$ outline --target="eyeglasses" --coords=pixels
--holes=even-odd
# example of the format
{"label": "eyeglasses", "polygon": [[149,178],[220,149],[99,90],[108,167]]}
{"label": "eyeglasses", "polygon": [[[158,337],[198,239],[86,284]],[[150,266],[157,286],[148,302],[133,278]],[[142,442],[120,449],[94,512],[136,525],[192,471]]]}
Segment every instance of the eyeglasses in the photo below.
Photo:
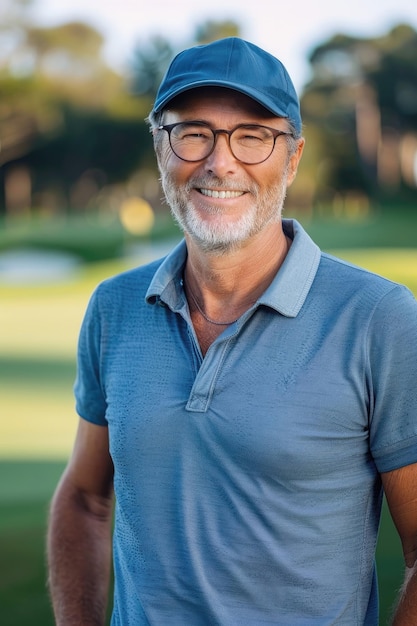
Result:
{"label": "eyeglasses", "polygon": [[171,148],[175,155],[182,160],[189,162],[197,162],[205,159],[214,151],[218,134],[227,134],[230,150],[236,159],[245,164],[258,164],[268,159],[274,150],[276,139],[281,136],[294,136],[291,133],[256,124],[240,124],[231,130],[219,129],[215,130],[203,122],[177,122],[177,123],[159,126],[157,130],[165,130],[168,134]]}

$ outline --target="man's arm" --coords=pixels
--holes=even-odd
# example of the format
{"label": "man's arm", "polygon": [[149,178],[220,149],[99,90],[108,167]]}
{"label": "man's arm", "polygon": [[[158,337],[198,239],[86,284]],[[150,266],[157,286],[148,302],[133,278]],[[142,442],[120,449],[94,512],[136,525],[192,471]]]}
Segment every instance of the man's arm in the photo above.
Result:
{"label": "man's arm", "polygon": [[80,419],[77,435],[72,456],[52,499],[47,540],[47,545],[50,592],[57,626],[104,626],[107,603],[111,562],[111,536],[113,505],[113,466],[109,452],[108,431],[107,427],[98,426]]}
{"label": "man's arm", "polygon": [[394,523],[401,539],[406,569],[406,575],[392,623],[395,626],[417,626],[417,463],[381,475],[387,501]]}

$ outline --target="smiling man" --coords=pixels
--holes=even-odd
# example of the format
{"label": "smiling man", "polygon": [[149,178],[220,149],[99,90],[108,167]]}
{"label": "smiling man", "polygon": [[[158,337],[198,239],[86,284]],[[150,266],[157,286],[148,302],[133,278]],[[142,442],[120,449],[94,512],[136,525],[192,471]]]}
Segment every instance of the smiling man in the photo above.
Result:
{"label": "smiling man", "polygon": [[295,178],[304,147],[298,97],[282,63],[257,46],[234,37],[183,51],[174,59],[160,87],[149,121],[166,199],[185,239],[165,258],[110,279],[98,287],[92,296],[80,334],[76,394],[79,428],[72,456],[52,502],[48,540],[51,596],[58,626],[104,624],[110,574],[113,507],[115,501],[113,556],[115,581],[112,626],[258,626],[378,625],[375,551],[383,488],[401,538],[406,566],[406,578],[393,623],[397,626],[417,625],[417,303],[408,289],[322,253],[297,222],[281,218],[286,191]]}
{"label": "smiling man", "polygon": [[[286,188],[294,178],[304,143],[302,138],[295,139],[286,119],[277,119],[247,96],[229,89],[201,87],[190,95],[174,98],[164,114],[164,121],[177,120],[156,127],[155,134],[166,131],[170,138],[158,152],[163,187],[168,202],[175,217],[185,232],[207,251],[230,252],[251,240],[269,226],[280,239],[284,237],[280,223]],[[231,130],[221,130],[226,119]]]}

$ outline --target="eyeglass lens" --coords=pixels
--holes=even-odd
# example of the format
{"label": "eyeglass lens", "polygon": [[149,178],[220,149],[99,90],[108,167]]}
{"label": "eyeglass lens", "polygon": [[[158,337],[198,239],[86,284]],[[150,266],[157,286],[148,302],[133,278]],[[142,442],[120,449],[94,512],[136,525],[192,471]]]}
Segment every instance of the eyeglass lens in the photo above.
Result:
{"label": "eyeglass lens", "polygon": [[217,134],[224,133],[228,134],[230,148],[235,158],[243,162],[253,164],[261,162],[269,157],[273,150],[275,141],[273,133],[266,127],[259,125],[240,125],[232,131],[215,131],[205,124],[190,123],[186,122],[177,124],[171,128],[170,141],[172,149],[178,157],[187,161],[199,161],[207,157],[213,150]]}

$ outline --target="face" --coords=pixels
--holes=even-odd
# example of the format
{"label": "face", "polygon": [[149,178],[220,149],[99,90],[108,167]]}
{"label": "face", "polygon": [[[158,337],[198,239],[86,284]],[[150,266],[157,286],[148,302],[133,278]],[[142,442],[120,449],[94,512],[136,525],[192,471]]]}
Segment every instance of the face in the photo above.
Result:
{"label": "face", "polygon": [[[273,154],[265,161],[255,165],[246,165],[238,161],[231,153],[226,135],[218,135],[214,152],[202,161],[195,163],[184,162],[172,153],[166,131],[157,131],[165,134],[157,152],[162,184],[166,198],[174,217],[187,236],[191,237],[203,250],[223,253],[241,246],[273,224],[279,224],[287,188],[294,179],[303,148],[303,139],[294,154],[290,154],[286,137],[277,137]],[[288,130],[285,119],[272,116],[264,109],[245,95],[225,89],[203,89],[192,91],[175,101],[175,105],[164,113],[163,124],[185,121],[203,121],[214,129],[231,129],[239,124],[261,124],[284,131]]]}

